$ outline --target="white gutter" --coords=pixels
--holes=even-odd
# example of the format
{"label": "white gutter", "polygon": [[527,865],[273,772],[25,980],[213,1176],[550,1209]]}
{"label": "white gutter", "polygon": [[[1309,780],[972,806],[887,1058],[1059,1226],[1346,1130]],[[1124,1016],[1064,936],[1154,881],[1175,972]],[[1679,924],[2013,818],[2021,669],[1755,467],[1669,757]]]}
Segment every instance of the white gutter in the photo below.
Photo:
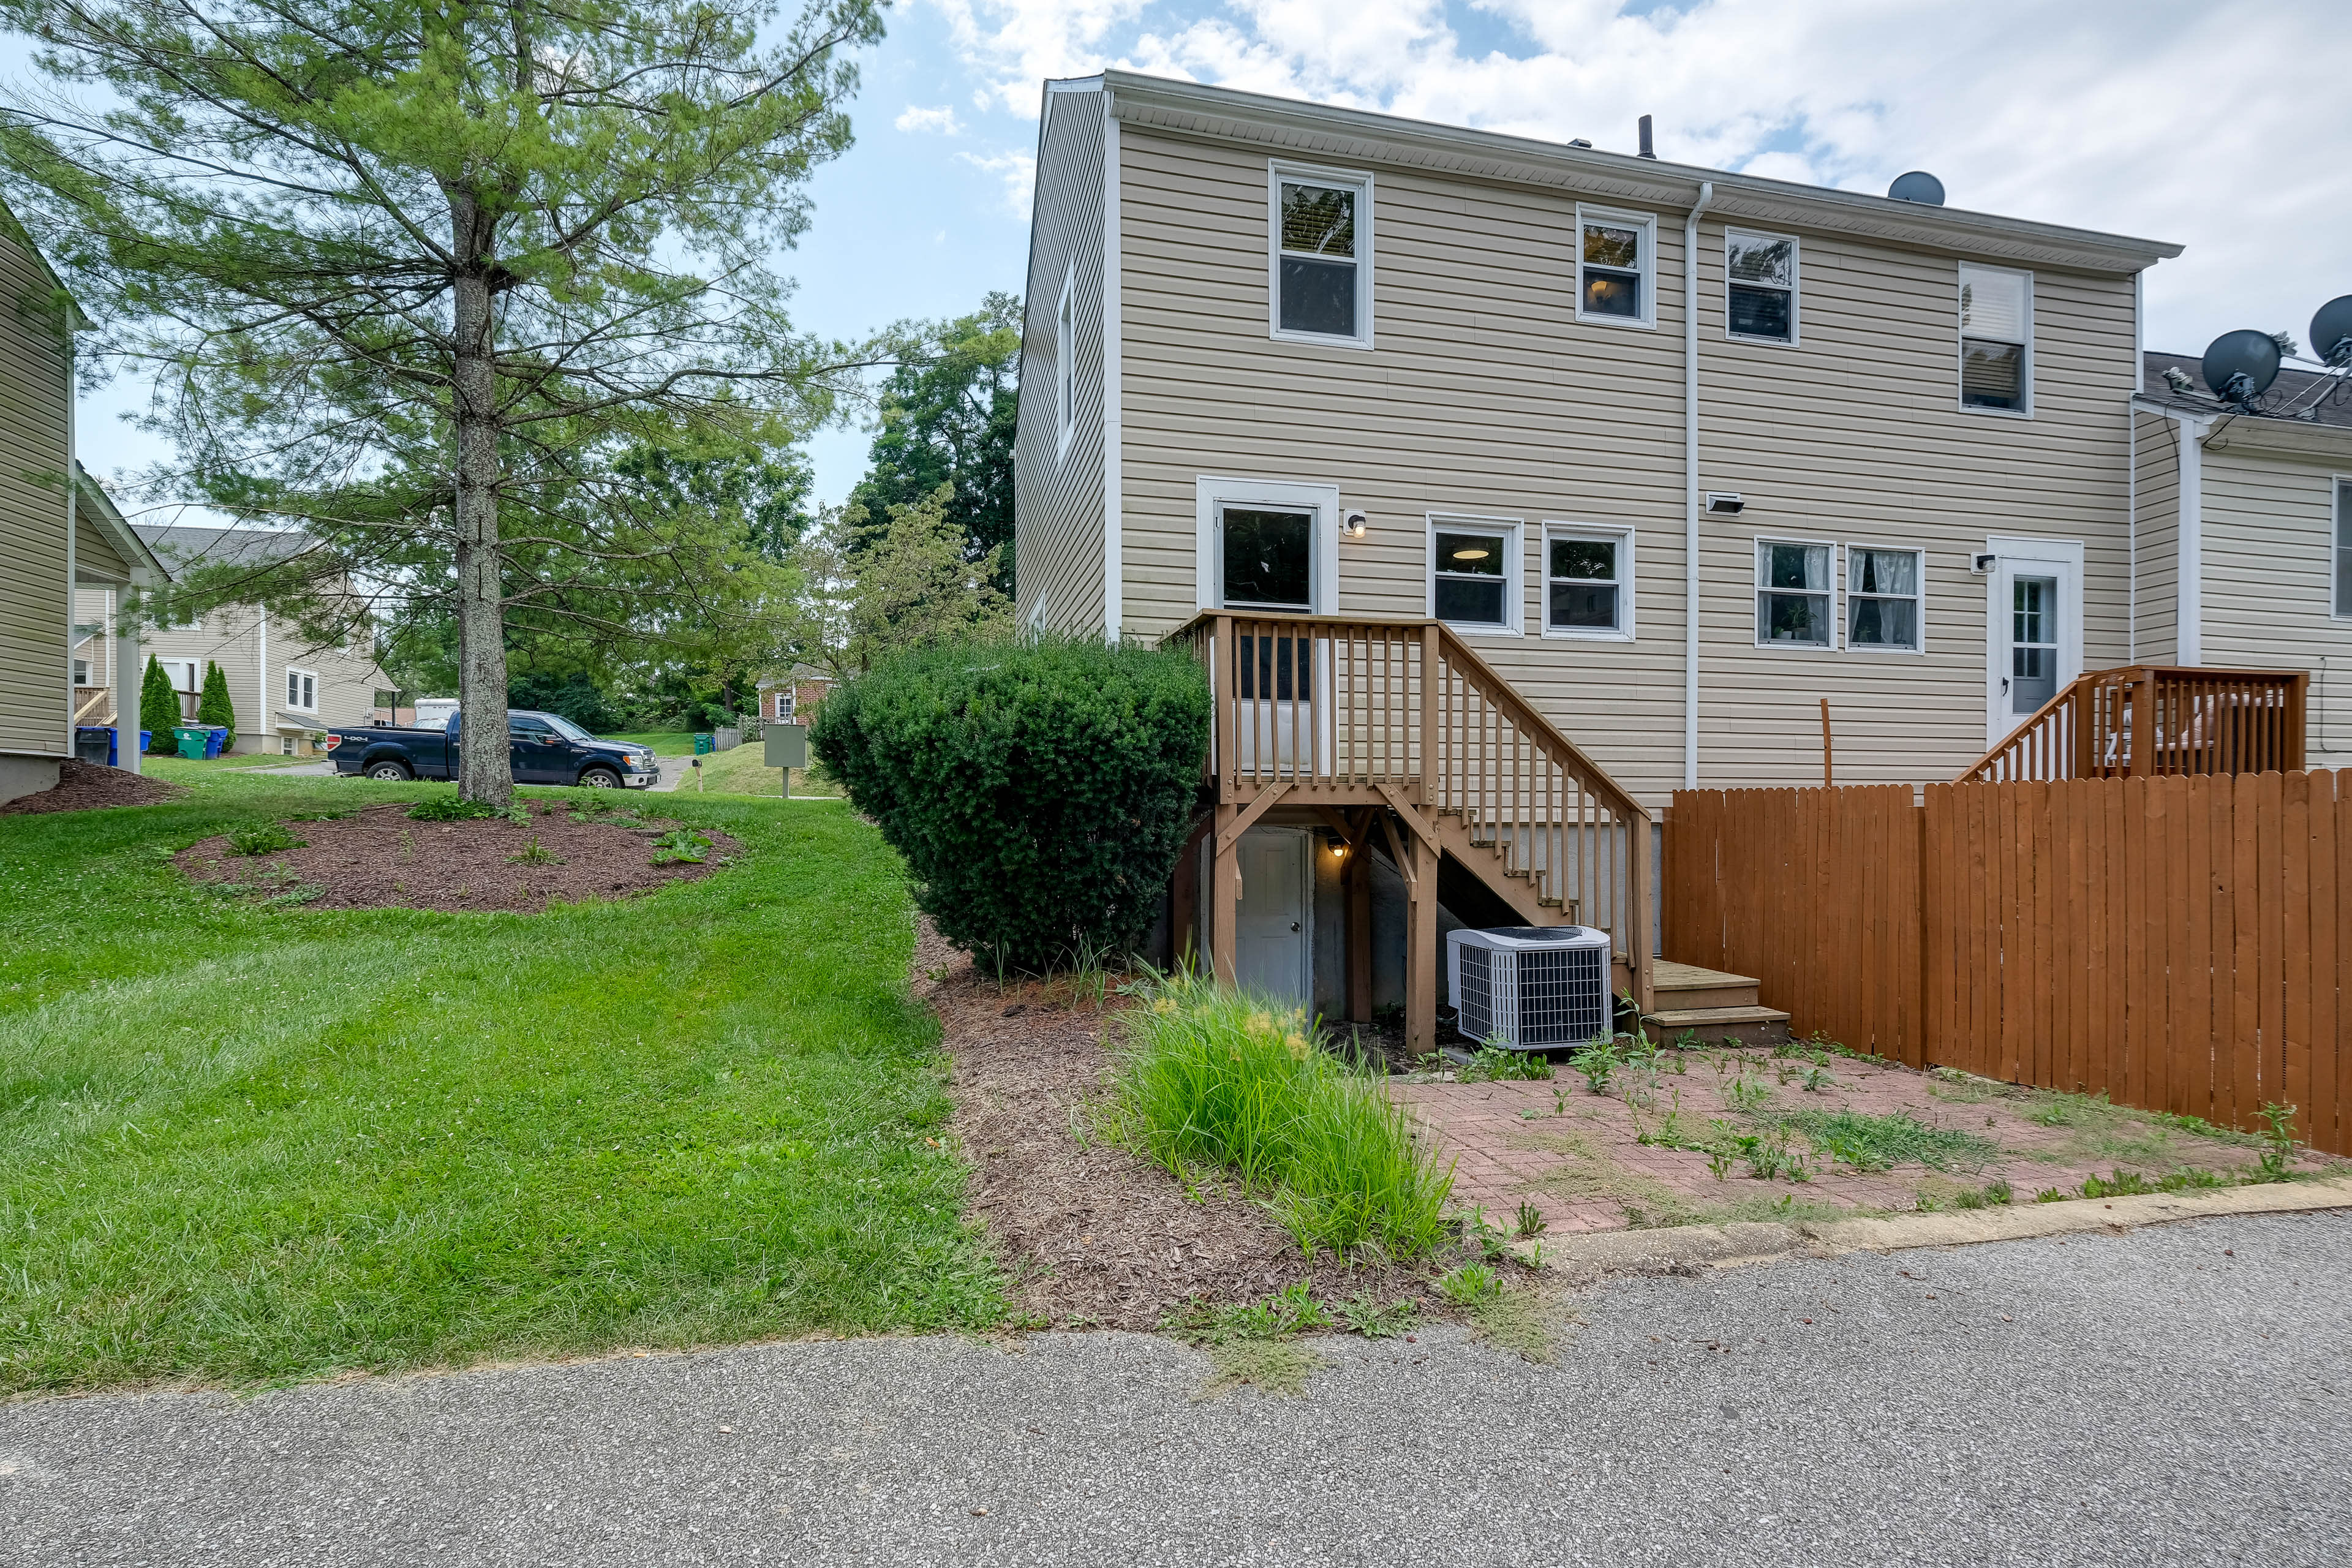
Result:
{"label": "white gutter", "polygon": [[1696,259],[1699,218],[1713,202],[1714,183],[1703,182],[1696,201],[1686,216],[1684,238],[1684,279],[1686,517],[1685,552],[1685,789],[1698,787],[1698,721],[1700,635],[1700,510],[1699,470]]}
{"label": "white gutter", "polygon": [[1121,205],[1119,123],[1110,112],[1110,93],[1103,91],[1104,186],[1103,276],[1100,290],[1100,336],[1103,384],[1101,421],[1104,445],[1105,640],[1116,644],[1121,637],[1123,617],[1122,441]]}

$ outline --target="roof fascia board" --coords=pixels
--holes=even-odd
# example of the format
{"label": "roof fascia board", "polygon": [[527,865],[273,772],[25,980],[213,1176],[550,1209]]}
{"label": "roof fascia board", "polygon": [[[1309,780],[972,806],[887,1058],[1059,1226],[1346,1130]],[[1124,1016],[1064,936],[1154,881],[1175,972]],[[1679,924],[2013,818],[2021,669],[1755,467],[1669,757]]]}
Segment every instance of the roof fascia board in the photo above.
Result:
{"label": "roof fascia board", "polygon": [[2352,427],[2241,416],[2222,418],[2205,437],[2202,444],[2210,450],[2340,459],[2352,456]]}
{"label": "roof fascia board", "polygon": [[1726,173],[1364,111],[1108,70],[1098,79],[1110,93],[1114,116],[1129,123],[1212,139],[1266,146],[1328,161],[1376,161],[1462,176],[1570,190],[1590,196],[1674,208],[1693,205],[1704,182],[1717,186],[1709,215],[1813,228],[1998,259],[2118,274],[2135,273],[2181,252],[2181,246]]}
{"label": "roof fascia board", "polygon": [[74,466],[79,496],[89,507],[89,515],[106,537],[134,568],[143,567],[157,574],[164,582],[172,579],[170,572],[143,539],[128,523],[105,490],[77,459]]}

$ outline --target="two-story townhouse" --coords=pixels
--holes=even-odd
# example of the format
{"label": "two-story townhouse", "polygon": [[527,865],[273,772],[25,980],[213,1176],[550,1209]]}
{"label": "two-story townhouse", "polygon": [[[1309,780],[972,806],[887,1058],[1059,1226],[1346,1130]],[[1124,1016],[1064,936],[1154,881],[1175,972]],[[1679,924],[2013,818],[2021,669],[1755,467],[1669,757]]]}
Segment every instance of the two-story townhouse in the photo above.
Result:
{"label": "two-story townhouse", "polygon": [[[1413,762],[1377,784],[1383,877],[1421,858],[1464,886],[1433,814],[1463,816],[1470,845],[1550,839],[1512,874],[1586,887],[1543,900],[1614,930],[1620,956],[1639,971],[1650,821],[1676,788],[1820,783],[1826,698],[1839,783],[1949,778],[2080,670],[2130,657],[2132,396],[2140,388],[2139,274],[2179,247],[1945,207],[1931,180],[1884,198],[1118,72],[1047,84],[1039,147],[1016,470],[1022,624],[1119,637],[1204,637],[1200,616],[1278,615],[1405,625],[1430,636],[1428,668],[1499,686],[1485,701],[1554,760],[1574,750],[1623,791],[1605,836],[1572,822],[1581,804],[1492,804],[1496,764],[1471,733],[1405,737]],[[1297,639],[1237,634],[1222,652],[1232,696],[1301,730],[1297,757],[1237,722],[1217,767],[1296,785],[1273,814],[1245,789],[1220,797],[1213,843],[1243,906],[1253,899],[1230,828],[1281,824],[1329,797],[1343,858],[1363,817],[1320,783],[1355,730],[1349,635],[1301,626]],[[1328,1005],[1344,966],[1349,1016],[1365,1011],[1361,954],[1333,962],[1312,937],[1321,884],[1299,895],[1297,982],[1273,986]],[[1258,940],[1208,869],[1207,944],[1223,969]],[[1408,919],[1409,971],[1429,969],[1436,913]],[[1455,686],[1401,674],[1444,730]],[[1615,905],[1581,863],[1615,855]]]}
{"label": "two-story townhouse", "polygon": [[[146,626],[139,656],[157,658],[179,693],[184,717],[193,721],[208,664],[221,665],[235,708],[236,751],[308,757],[319,754],[312,738],[327,728],[368,723],[376,711],[378,693],[391,685],[376,662],[371,623],[355,599],[346,639],[322,645],[289,618],[257,605],[228,604],[182,624]],[[220,564],[258,564],[309,547],[308,536],[293,531],[137,525],[137,531],[175,572]],[[100,607],[85,604],[86,622]]]}

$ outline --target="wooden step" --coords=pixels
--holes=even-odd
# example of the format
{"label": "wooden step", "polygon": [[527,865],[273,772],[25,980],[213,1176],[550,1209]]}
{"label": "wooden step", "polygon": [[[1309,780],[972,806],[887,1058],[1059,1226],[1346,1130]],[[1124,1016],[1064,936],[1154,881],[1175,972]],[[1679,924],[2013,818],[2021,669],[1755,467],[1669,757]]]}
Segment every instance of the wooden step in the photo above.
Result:
{"label": "wooden step", "polygon": [[1643,1016],[1643,1024],[1654,1039],[1670,1046],[1689,1034],[1703,1047],[1730,1042],[1743,1045],[1776,1045],[1788,1041],[1790,1014],[1753,1004],[1749,1005],[1663,1009]]}
{"label": "wooden step", "polygon": [[1754,978],[1662,959],[1654,963],[1654,1005],[1662,1011],[1748,1006],[1759,1004],[1758,980]]}

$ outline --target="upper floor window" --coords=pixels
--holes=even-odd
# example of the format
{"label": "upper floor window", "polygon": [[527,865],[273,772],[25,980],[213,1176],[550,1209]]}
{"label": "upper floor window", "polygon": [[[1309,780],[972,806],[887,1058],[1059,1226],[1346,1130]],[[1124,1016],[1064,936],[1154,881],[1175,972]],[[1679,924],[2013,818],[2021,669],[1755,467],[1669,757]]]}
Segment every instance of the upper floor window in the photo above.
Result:
{"label": "upper floor window", "polygon": [[1316,514],[1312,510],[1223,505],[1219,509],[1219,539],[1222,604],[1230,606],[1248,605],[1304,611],[1312,608],[1312,563]]}
{"label": "upper floor window", "polygon": [[2031,273],[1961,263],[1958,269],[1961,351],[1961,402],[1963,406],[2024,413],[2031,411],[2032,372],[2032,280]]}
{"label": "upper floor window", "polygon": [[289,668],[286,672],[286,706],[299,711],[311,711],[316,710],[316,675],[310,671]]}
{"label": "upper floor window", "polygon": [[80,658],[77,658],[72,660],[72,683],[78,687],[87,687],[93,684],[90,660]]}
{"label": "upper floor window", "polygon": [[1056,310],[1055,346],[1055,384],[1057,430],[1057,458],[1067,451],[1075,423],[1075,366],[1074,298],[1075,267],[1073,261],[1066,269]]}
{"label": "upper floor window", "polygon": [[1433,617],[1459,627],[1492,631],[1516,631],[1517,625],[1517,522],[1507,521],[1464,518],[1432,520],[1430,605]]}
{"label": "upper floor window", "polygon": [[2336,485],[2336,518],[2335,584],[2334,604],[2335,615],[2352,617],[2352,479],[2340,479]]}
{"label": "upper floor window", "polygon": [[1371,339],[1371,183],[1369,176],[1343,175],[1276,164],[1272,167],[1274,335],[1369,348]]}
{"label": "upper floor window", "polygon": [[1756,640],[1759,646],[1834,647],[1832,573],[1832,551],[1828,543],[1760,540],[1757,542],[1757,610]]}
{"label": "upper floor window", "polygon": [[1642,326],[1654,325],[1656,225],[1654,216],[1578,208],[1578,319]]}
{"label": "upper floor window", "polygon": [[1545,545],[1545,630],[1547,635],[1622,637],[1632,634],[1632,534],[1630,531],[1554,527],[1548,529]]}
{"label": "upper floor window", "polygon": [[1848,649],[1916,651],[1922,649],[1922,552],[1906,549],[1847,546],[1846,615]]}
{"label": "upper floor window", "polygon": [[1798,241],[1790,237],[1726,229],[1726,331],[1732,337],[1779,342],[1795,342],[1797,336]]}

